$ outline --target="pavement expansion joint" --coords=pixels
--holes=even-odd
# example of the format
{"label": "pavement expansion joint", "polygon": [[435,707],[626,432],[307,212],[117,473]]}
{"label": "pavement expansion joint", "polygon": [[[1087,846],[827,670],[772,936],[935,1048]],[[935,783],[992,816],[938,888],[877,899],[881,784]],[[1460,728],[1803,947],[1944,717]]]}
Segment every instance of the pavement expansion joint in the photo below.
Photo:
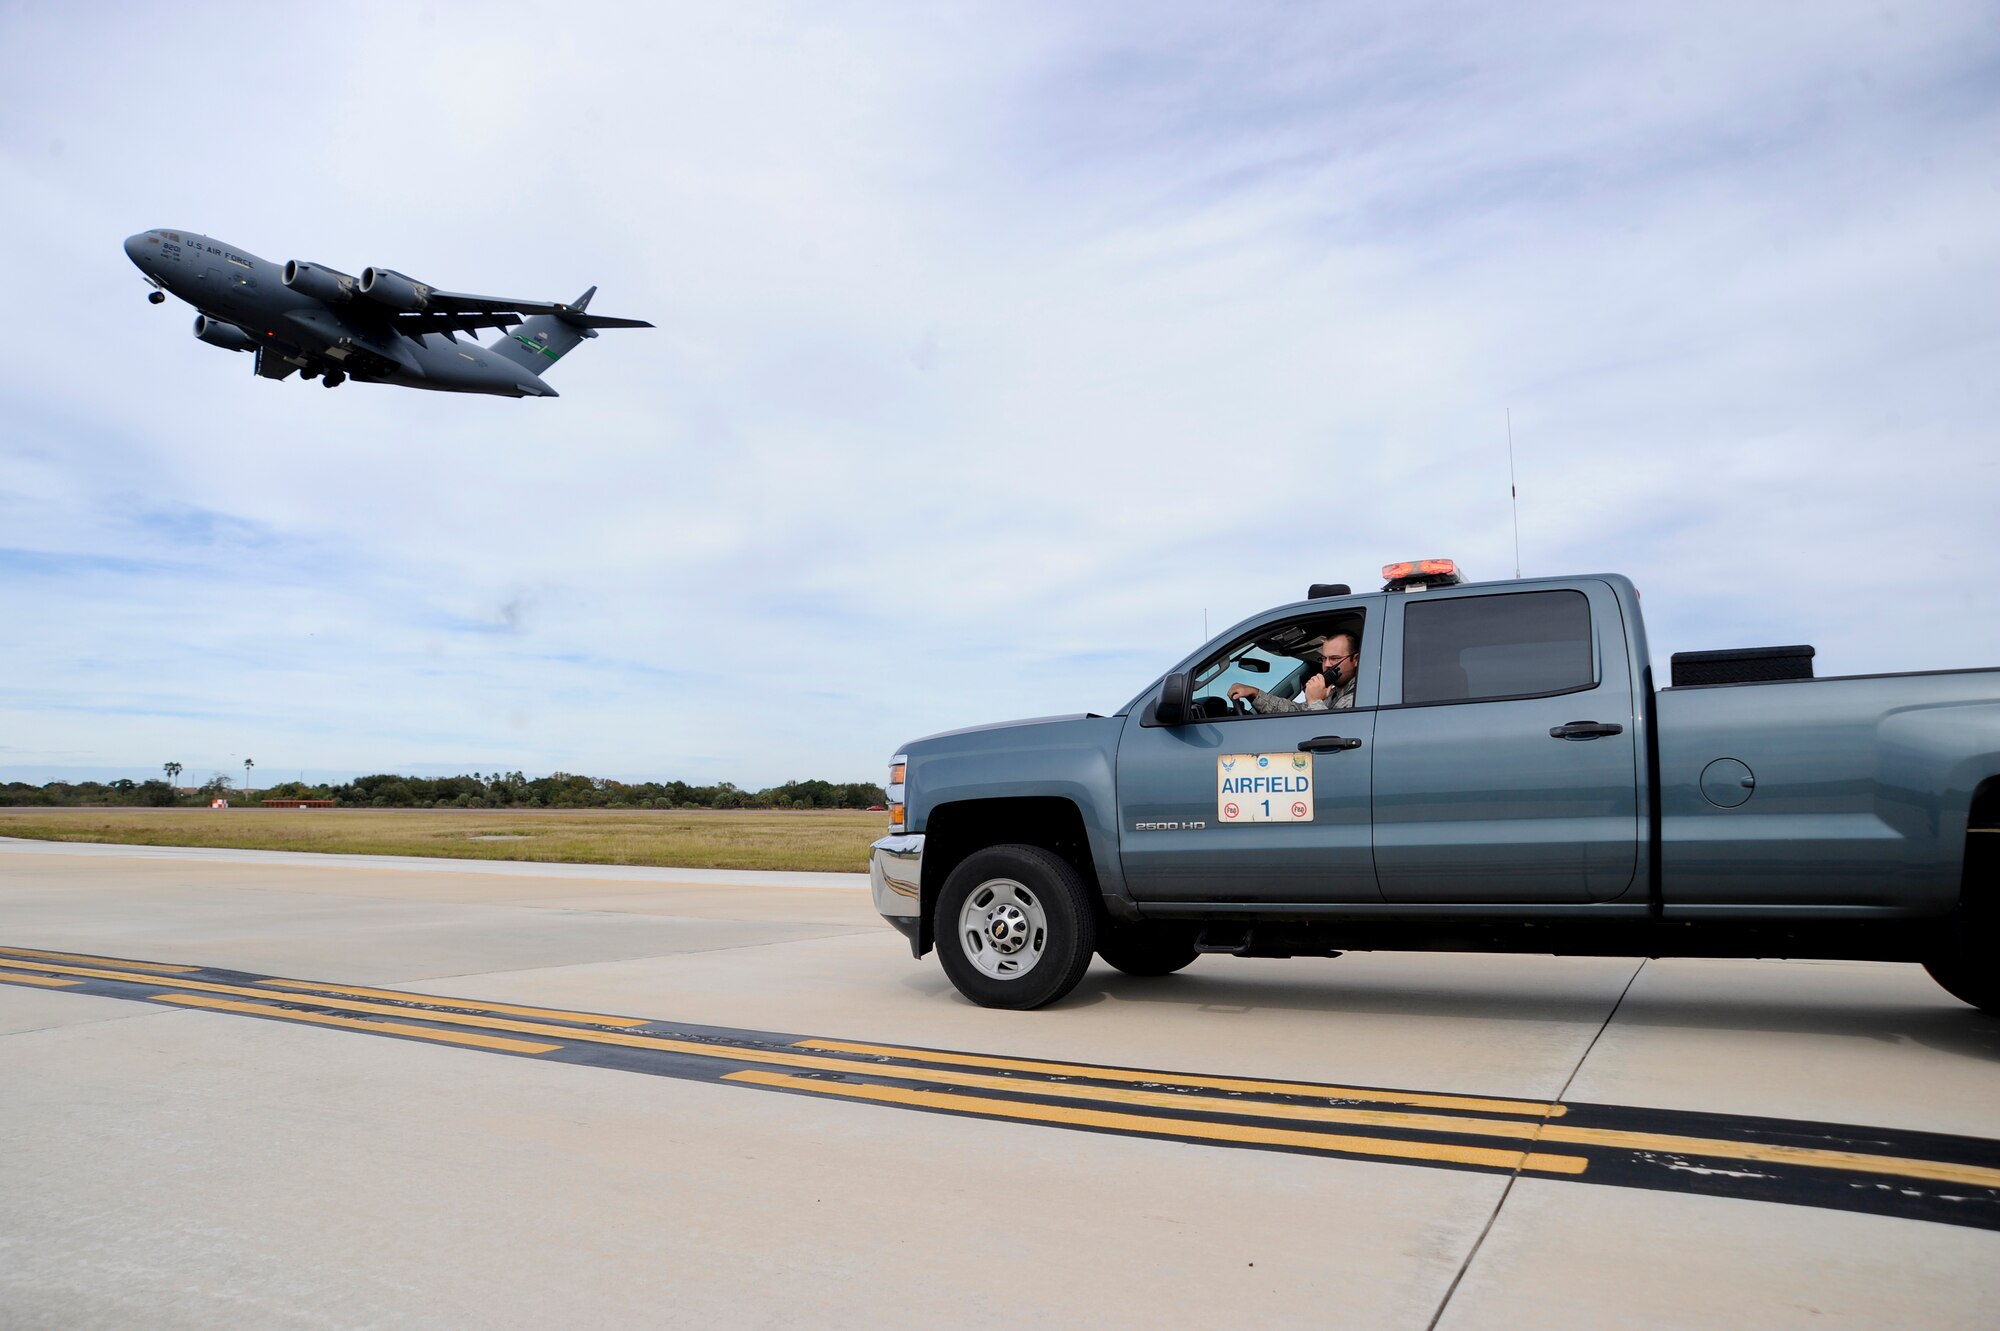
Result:
{"label": "pavement expansion joint", "polygon": [[773,1092],[833,1102],[882,1106],[985,1122],[1143,1138],[1211,1148],[1281,1151],[1303,1156],[1507,1174],[1610,1186],[1690,1193],[1883,1215],[2000,1231],[2000,1140],[1857,1126],[1429,1090],[1340,1085],[1265,1077],[1165,1071],[805,1036],[263,975],[196,965],[0,947],[0,984],[129,1000],[178,1011],[190,1010]]}
{"label": "pavement expansion joint", "polygon": [[[87,1018],[79,1021],[60,1022],[18,1030],[0,1031],[0,1039],[12,1039],[62,1031],[71,1031],[136,1021],[155,1019],[174,1015],[173,1009],[154,1009]],[[16,983],[17,978],[0,971],[0,983]]]}
{"label": "pavement expansion joint", "polygon": [[[1493,1231],[1513,1193],[1515,1184],[1522,1175],[1517,1169],[1501,1190],[1487,1219],[1453,1276],[1427,1326],[1426,1331],[1435,1331]],[[1646,959],[1641,959],[1622,987],[1618,996],[1577,1058],[1558,1093],[1558,1100],[1566,1098],[1569,1090],[1625,1000],[1646,964]],[[1747,1171],[1737,1177],[1753,1177]]]}

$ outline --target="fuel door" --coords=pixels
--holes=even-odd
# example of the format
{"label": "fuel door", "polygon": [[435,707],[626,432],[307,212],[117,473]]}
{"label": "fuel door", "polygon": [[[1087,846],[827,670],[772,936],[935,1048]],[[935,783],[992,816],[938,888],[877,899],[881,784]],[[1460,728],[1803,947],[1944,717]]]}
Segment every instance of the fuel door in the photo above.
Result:
{"label": "fuel door", "polygon": [[1721,758],[1710,762],[1701,773],[1700,786],[1703,797],[1711,804],[1720,808],[1735,808],[1746,802],[1754,791],[1756,782],[1752,770],[1741,761],[1733,758]]}

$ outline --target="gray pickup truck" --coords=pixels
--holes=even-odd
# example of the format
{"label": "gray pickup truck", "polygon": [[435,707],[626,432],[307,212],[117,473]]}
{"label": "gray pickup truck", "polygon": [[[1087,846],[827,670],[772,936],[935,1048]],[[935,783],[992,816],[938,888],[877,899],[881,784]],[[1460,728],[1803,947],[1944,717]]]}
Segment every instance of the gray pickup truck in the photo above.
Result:
{"label": "gray pickup truck", "polygon": [[[1465,584],[1448,560],[1386,567],[1383,591],[1358,595],[1337,584],[1244,621],[1185,658],[1115,714],[1054,717],[957,730],[909,742],[891,762],[889,834],[871,848],[873,901],[922,958],[934,945],[953,984],[978,1004],[1028,1010],[1060,999],[1078,983],[1094,955],[1132,975],[1168,975],[1204,954],[1331,957],[1348,950],[1498,951],[1574,955],[1838,958],[1922,963],[1953,996],[2000,1013],[2000,669],[1813,678],[1809,646],[1675,654],[1672,687],[1655,689],[1637,590],[1617,574]],[[1314,680],[1327,656],[1351,654],[1334,689]]]}

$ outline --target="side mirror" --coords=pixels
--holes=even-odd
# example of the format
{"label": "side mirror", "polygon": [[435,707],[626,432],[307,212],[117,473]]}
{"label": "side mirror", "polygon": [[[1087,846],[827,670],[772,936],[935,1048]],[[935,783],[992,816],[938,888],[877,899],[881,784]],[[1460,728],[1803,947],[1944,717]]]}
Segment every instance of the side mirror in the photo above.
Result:
{"label": "side mirror", "polygon": [[1160,725],[1173,726],[1188,724],[1192,719],[1192,701],[1190,676],[1185,672],[1175,672],[1167,674],[1163,681],[1159,700],[1155,708],[1155,719]]}

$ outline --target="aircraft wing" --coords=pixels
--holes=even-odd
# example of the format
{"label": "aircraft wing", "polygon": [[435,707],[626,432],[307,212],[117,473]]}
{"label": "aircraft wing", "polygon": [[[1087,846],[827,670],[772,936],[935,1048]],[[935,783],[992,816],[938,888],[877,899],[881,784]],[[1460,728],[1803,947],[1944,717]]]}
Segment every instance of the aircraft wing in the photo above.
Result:
{"label": "aircraft wing", "polygon": [[423,311],[397,314],[393,326],[414,335],[429,332],[467,331],[491,327],[503,328],[519,324],[532,315],[551,315],[583,328],[620,328],[653,327],[650,322],[591,314],[569,304],[506,299],[463,293],[431,291]]}

